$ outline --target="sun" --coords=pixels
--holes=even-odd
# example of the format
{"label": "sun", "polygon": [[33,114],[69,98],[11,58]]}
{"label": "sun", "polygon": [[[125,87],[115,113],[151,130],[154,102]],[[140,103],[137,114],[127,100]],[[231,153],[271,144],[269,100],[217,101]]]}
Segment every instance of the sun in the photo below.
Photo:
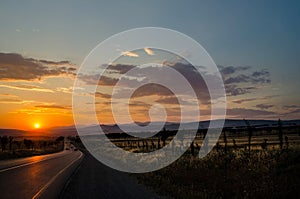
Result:
{"label": "sun", "polygon": [[39,123],[35,123],[34,126],[34,128],[38,129],[39,127],[40,129],[40,124]]}

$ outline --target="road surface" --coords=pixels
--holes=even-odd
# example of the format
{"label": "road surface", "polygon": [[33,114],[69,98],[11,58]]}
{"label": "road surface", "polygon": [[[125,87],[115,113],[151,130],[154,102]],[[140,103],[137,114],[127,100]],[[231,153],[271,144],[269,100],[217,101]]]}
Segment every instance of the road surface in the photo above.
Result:
{"label": "road surface", "polygon": [[94,158],[87,152],[83,151],[85,155],[81,164],[71,177],[60,197],[64,199],[84,199],[89,198],[114,199],[118,199],[131,198],[129,199],[139,198],[148,199],[157,198],[159,197],[139,183],[137,181],[133,176],[131,176],[127,173],[117,171],[106,166],[101,163]]}
{"label": "road surface", "polygon": [[58,153],[18,159],[12,160],[0,161],[0,198],[6,199],[7,198],[24,198],[22,199],[31,198],[57,198],[59,195],[67,180],[75,169],[80,163],[83,157],[82,152],[69,150]]}

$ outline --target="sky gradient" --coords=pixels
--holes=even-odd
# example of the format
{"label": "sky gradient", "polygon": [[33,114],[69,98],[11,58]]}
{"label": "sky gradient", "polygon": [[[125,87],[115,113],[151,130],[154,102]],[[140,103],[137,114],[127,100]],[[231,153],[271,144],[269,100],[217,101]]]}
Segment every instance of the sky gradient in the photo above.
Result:
{"label": "sky gradient", "polygon": [[200,2],[196,1],[185,2],[161,1],[142,2],[138,1],[68,1],[28,1],[24,2],[2,1],[0,8],[0,23],[1,27],[0,42],[0,128],[12,128],[31,129],[36,122],[41,123],[41,127],[61,126],[73,124],[71,104],[72,87],[76,71],[87,54],[99,43],[112,35],[132,28],[152,26],[168,28],[179,31],[193,38],[205,48],[218,66],[223,76],[228,97],[228,118],[269,119],[299,119],[300,109],[299,79],[300,71],[300,24],[300,3],[296,1],[253,1],[249,2],[231,1]]}

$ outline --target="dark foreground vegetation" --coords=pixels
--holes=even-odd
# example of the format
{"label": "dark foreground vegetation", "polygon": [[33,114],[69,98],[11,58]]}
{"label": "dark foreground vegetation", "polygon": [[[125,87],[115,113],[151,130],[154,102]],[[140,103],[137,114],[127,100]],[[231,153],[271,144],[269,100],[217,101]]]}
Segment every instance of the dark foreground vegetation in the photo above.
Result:
{"label": "dark foreground vegetation", "polygon": [[167,167],[157,171],[143,174],[135,174],[139,181],[149,187],[155,190],[158,194],[167,198],[300,198],[300,162],[299,127],[293,128],[283,128],[279,119],[278,127],[273,129],[273,131],[268,131],[253,129],[249,123],[241,137],[233,134],[228,131],[224,131],[220,137],[219,141],[212,151],[205,157],[201,159],[198,158],[198,150],[194,142],[187,152],[179,159]]}
{"label": "dark foreground vegetation", "polygon": [[[198,158],[198,153],[207,132],[199,130],[195,139],[188,150],[176,161],[170,165],[160,170],[142,174],[132,174],[140,182],[156,192],[164,198],[270,198],[300,198],[300,126],[283,126],[279,119],[277,126],[267,127],[253,127],[249,122],[245,121],[245,127],[237,129],[224,128],[219,140],[213,149],[208,155],[201,159]],[[125,150],[137,153],[157,150],[170,143],[176,132],[165,130],[150,138],[142,139],[122,134],[118,135],[114,134],[108,136],[115,145]],[[80,147],[81,143],[79,137],[73,137],[72,142]]]}
{"label": "dark foreground vegetation", "polygon": [[3,135],[5,136],[0,136],[0,142],[1,146],[0,155],[0,160],[16,158],[32,156],[36,155],[40,155],[53,153],[61,151],[64,149],[64,137],[53,138],[33,137],[35,138],[29,137],[17,137],[9,136]]}
{"label": "dark foreground vegetation", "polygon": [[148,186],[157,191],[159,195],[165,196],[168,198],[296,198],[300,196],[300,148],[284,150],[277,149],[265,150],[252,150],[249,158],[248,151],[243,149],[234,150],[230,148],[226,153],[214,150],[203,159],[195,158],[188,152],[175,162],[167,167],[157,171],[144,174],[137,174],[136,176],[140,182]]}

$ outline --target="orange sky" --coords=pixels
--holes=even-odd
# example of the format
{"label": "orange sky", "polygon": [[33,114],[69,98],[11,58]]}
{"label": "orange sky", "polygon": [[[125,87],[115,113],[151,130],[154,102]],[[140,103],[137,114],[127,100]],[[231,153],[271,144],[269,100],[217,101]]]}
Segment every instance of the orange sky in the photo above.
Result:
{"label": "orange sky", "polygon": [[[58,126],[67,126],[74,125],[72,111],[72,90],[75,77],[78,66],[68,61],[64,61],[41,60],[16,54],[0,53],[0,70],[5,71],[0,74],[0,128],[11,128],[31,130],[34,129],[34,124],[39,123],[41,129]],[[227,118],[276,119],[280,117],[284,119],[293,119],[298,117],[297,107],[274,106],[275,103],[280,104],[283,98],[272,91],[272,86],[269,82],[268,72],[263,69],[257,70],[250,67],[231,66],[227,67],[221,67],[219,68],[224,77],[227,94]],[[99,121],[103,124],[111,124],[115,122],[111,112],[110,104],[112,91],[116,83],[116,80],[120,78],[124,72],[139,64],[140,61],[146,61],[152,63],[167,63],[169,66],[171,62],[166,62],[165,57],[171,60],[179,60],[173,56],[166,57],[164,53],[154,52],[150,49],[146,48],[135,52],[120,52],[121,57],[113,63],[107,73],[100,79],[96,95],[92,93],[88,94],[95,97],[95,106]],[[174,95],[170,95],[169,91],[165,90],[154,85],[154,87],[144,88],[135,94],[130,101],[130,115],[133,120],[139,122],[144,122],[149,121],[149,112],[151,105],[155,102],[161,103],[167,110],[167,121],[179,121],[180,117],[178,104]],[[201,83],[194,87],[198,93],[201,115],[199,119],[204,120],[210,119],[210,111],[205,91]],[[118,106],[119,113],[121,116],[124,112],[124,103],[126,100],[122,98],[122,93],[131,87],[130,85],[138,83],[140,77],[126,77],[125,81],[128,85],[123,85],[117,89],[119,97],[114,106]],[[170,65],[185,73],[189,72],[188,76],[192,78],[194,77],[187,65],[175,62]],[[93,74],[82,77],[82,81],[88,84],[95,83]],[[91,115],[91,112],[81,116],[82,120],[81,124],[85,125]],[[240,83],[236,81],[239,80],[241,70],[246,81],[252,80],[248,83],[245,81]],[[188,96],[185,100],[186,105],[181,108],[189,109],[189,100]],[[121,123],[128,123],[129,120],[124,118]],[[253,81],[262,81],[259,84],[253,83]],[[156,117],[161,119],[158,111]]]}

